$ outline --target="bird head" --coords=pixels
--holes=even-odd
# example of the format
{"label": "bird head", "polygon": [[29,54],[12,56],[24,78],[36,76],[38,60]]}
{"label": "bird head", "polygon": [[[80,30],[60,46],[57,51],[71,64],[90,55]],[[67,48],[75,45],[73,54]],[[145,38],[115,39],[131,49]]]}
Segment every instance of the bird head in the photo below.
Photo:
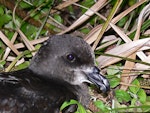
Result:
{"label": "bird head", "polygon": [[72,85],[79,85],[79,86],[87,82],[95,84],[103,93],[106,93],[110,88],[108,80],[105,77],[100,74],[100,70],[95,66],[95,58],[94,53],[91,49],[90,45],[89,45],[82,39],[78,37],[73,37],[70,35],[55,35],[57,36],[53,36],[46,41],[33,58],[29,67],[33,72],[38,74],[38,75],[43,77],[47,79],[54,79],[52,80],[59,79],[65,81]]}

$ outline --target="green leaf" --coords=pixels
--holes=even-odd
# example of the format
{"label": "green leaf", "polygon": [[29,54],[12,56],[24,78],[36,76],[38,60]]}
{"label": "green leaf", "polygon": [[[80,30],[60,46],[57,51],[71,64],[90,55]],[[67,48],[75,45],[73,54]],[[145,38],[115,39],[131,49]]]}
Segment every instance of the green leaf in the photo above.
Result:
{"label": "green leaf", "polygon": [[132,93],[137,94],[138,90],[139,92],[140,87],[136,87],[136,86],[140,86],[140,82],[136,79],[132,82],[132,85],[137,85],[135,86],[129,86],[129,89]]}
{"label": "green leaf", "polygon": [[129,0],[128,2],[129,6],[135,5],[134,4],[138,1],[135,0]]}
{"label": "green leaf", "polygon": [[74,14],[74,10],[71,4],[70,6],[69,4],[68,8],[68,12],[69,10],[70,14]]}
{"label": "green leaf", "polygon": [[0,15],[3,15],[4,13],[4,11],[2,7],[0,7]]}
{"label": "green leaf", "polygon": [[[82,5],[89,8],[90,7],[95,3],[94,0],[85,0],[80,4]],[[84,13],[87,9],[82,8],[82,13]]]}
{"label": "green leaf", "polygon": [[118,73],[120,71],[118,66],[109,66],[107,69],[107,74],[110,75],[114,75]]}
{"label": "green leaf", "polygon": [[111,5],[113,5],[118,1],[116,0],[112,0],[110,1]]}
{"label": "green leaf", "polygon": [[0,27],[1,27],[5,24],[9,22],[12,18],[10,15],[6,14],[5,14],[1,16],[0,17]]}
{"label": "green leaf", "polygon": [[146,101],[146,94],[144,90],[142,89],[140,89],[137,94],[139,98],[140,102],[144,104]]}
{"label": "green leaf", "polygon": [[137,98],[133,98],[131,101],[131,106],[135,106],[136,102],[137,102]]}
{"label": "green leaf", "polygon": [[41,45],[42,47],[42,44],[39,44],[35,45],[35,47],[36,50],[40,49]]}
{"label": "green leaf", "polygon": [[22,29],[23,33],[25,33],[29,40],[33,40],[36,35],[37,29],[36,27],[27,23],[25,23],[21,26],[21,31]]}
{"label": "green leaf", "polygon": [[110,110],[108,110],[106,105],[103,105],[105,104],[101,101],[95,101],[94,103],[96,107],[100,109],[100,110],[104,112],[108,112]]}
{"label": "green leaf", "polygon": [[[150,24],[150,19],[147,20],[146,19],[142,25],[141,32],[142,32],[147,29],[149,28]],[[134,36],[136,31],[133,32],[128,36],[132,39]]]}
{"label": "green leaf", "polygon": [[89,33],[90,29],[86,28],[84,28],[80,30],[81,32],[85,34]]}
{"label": "green leaf", "polygon": [[35,0],[33,3],[34,6],[38,6],[44,3],[46,1],[44,0]]}
{"label": "green leaf", "polygon": [[126,92],[123,90],[116,90],[115,92],[116,98],[117,98],[120,103],[121,101],[121,103],[125,101],[125,102],[129,102],[131,99],[130,95]]}
{"label": "green leaf", "polygon": [[[14,33],[7,30],[5,30],[5,34],[9,40],[11,40],[14,34]],[[5,25],[5,27],[6,27],[6,26]]]}
{"label": "green leaf", "polygon": [[128,17],[126,16],[124,17],[120,20],[119,21],[117,24],[119,27],[123,27],[126,23],[128,19]]}
{"label": "green leaf", "polygon": [[74,113],[86,113],[86,112],[85,108],[77,101],[75,100],[71,100],[68,102],[64,102],[60,108],[61,111],[65,108],[71,105],[77,104],[78,107],[76,112]]}
{"label": "green leaf", "polygon": [[28,3],[22,1],[18,4],[24,9],[31,8],[33,6],[28,4]]}
{"label": "green leaf", "polygon": [[120,84],[120,79],[116,77],[115,77],[111,79],[109,79],[109,81],[111,88],[114,88]]}
{"label": "green leaf", "polygon": [[4,69],[4,64],[5,66],[6,61],[0,61],[0,71]]}
{"label": "green leaf", "polygon": [[84,107],[79,103],[77,104],[78,106],[77,112],[82,113],[86,113],[86,111]]}
{"label": "green leaf", "polygon": [[0,65],[5,65],[6,61],[2,61],[4,60],[0,61]]}
{"label": "green leaf", "polygon": [[62,17],[57,14],[55,14],[54,17],[54,19],[60,23],[63,23],[63,19],[61,18]]}
{"label": "green leaf", "polygon": [[29,65],[29,61],[25,61],[25,62],[15,67],[15,70],[19,70],[27,68]]}

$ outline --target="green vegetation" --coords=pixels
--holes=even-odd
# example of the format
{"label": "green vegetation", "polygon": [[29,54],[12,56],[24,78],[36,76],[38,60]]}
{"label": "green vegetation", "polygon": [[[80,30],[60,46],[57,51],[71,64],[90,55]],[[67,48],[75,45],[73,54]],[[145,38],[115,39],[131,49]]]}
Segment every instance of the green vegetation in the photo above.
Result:
{"label": "green vegetation", "polygon": [[[69,33],[78,36],[83,37],[94,49],[96,57],[96,63],[101,69],[103,73],[109,80],[111,87],[111,91],[106,98],[99,98],[100,93],[96,94],[93,90],[95,90],[91,85],[90,91],[96,99],[93,102],[94,107],[85,108],[78,102],[74,100],[70,100],[70,102],[66,102],[62,105],[61,110],[70,105],[77,104],[78,108],[76,113],[99,113],[110,112],[114,113],[121,112],[150,112],[150,72],[149,68],[150,62],[150,47],[149,49],[150,27],[150,5],[148,0],[138,2],[137,0],[122,0],[124,1],[110,0],[107,1],[103,0],[87,0],[70,0],[66,1],[58,0],[11,0],[0,0],[0,71],[9,71],[22,69],[28,66],[33,55],[40,47],[42,42],[47,39],[47,35],[52,35],[60,33]],[[104,34],[99,30],[104,29]],[[19,61],[24,58],[23,62]],[[98,44],[94,42],[98,40]],[[106,19],[109,17],[110,21]]]}

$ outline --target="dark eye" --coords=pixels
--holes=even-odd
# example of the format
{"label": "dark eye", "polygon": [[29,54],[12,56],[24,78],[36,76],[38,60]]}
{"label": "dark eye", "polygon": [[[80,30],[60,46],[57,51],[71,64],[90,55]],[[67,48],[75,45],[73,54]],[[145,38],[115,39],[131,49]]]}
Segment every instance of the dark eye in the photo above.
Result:
{"label": "dark eye", "polygon": [[75,56],[73,54],[69,54],[68,53],[67,58],[69,61],[74,61],[75,60]]}

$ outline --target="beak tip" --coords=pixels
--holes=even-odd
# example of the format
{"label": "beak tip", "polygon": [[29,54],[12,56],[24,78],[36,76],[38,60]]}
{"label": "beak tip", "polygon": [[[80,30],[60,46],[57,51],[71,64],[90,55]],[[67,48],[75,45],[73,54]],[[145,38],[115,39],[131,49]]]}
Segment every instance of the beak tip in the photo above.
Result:
{"label": "beak tip", "polygon": [[106,77],[101,74],[100,75],[100,70],[95,66],[92,68],[90,68],[91,71],[88,70],[87,73],[85,70],[86,76],[87,74],[87,79],[91,82],[96,85],[99,90],[103,93],[108,93],[110,90],[110,86],[109,82]]}
{"label": "beak tip", "polygon": [[102,86],[100,86],[100,91],[101,89],[102,93],[108,93],[110,90],[110,86],[108,81],[108,84],[106,84]]}
{"label": "beak tip", "polygon": [[108,79],[107,81],[107,77],[106,79],[103,75],[99,75],[101,79],[100,80],[100,81],[96,83],[98,84],[96,84],[99,90],[103,93],[108,93],[110,90],[110,85]]}

